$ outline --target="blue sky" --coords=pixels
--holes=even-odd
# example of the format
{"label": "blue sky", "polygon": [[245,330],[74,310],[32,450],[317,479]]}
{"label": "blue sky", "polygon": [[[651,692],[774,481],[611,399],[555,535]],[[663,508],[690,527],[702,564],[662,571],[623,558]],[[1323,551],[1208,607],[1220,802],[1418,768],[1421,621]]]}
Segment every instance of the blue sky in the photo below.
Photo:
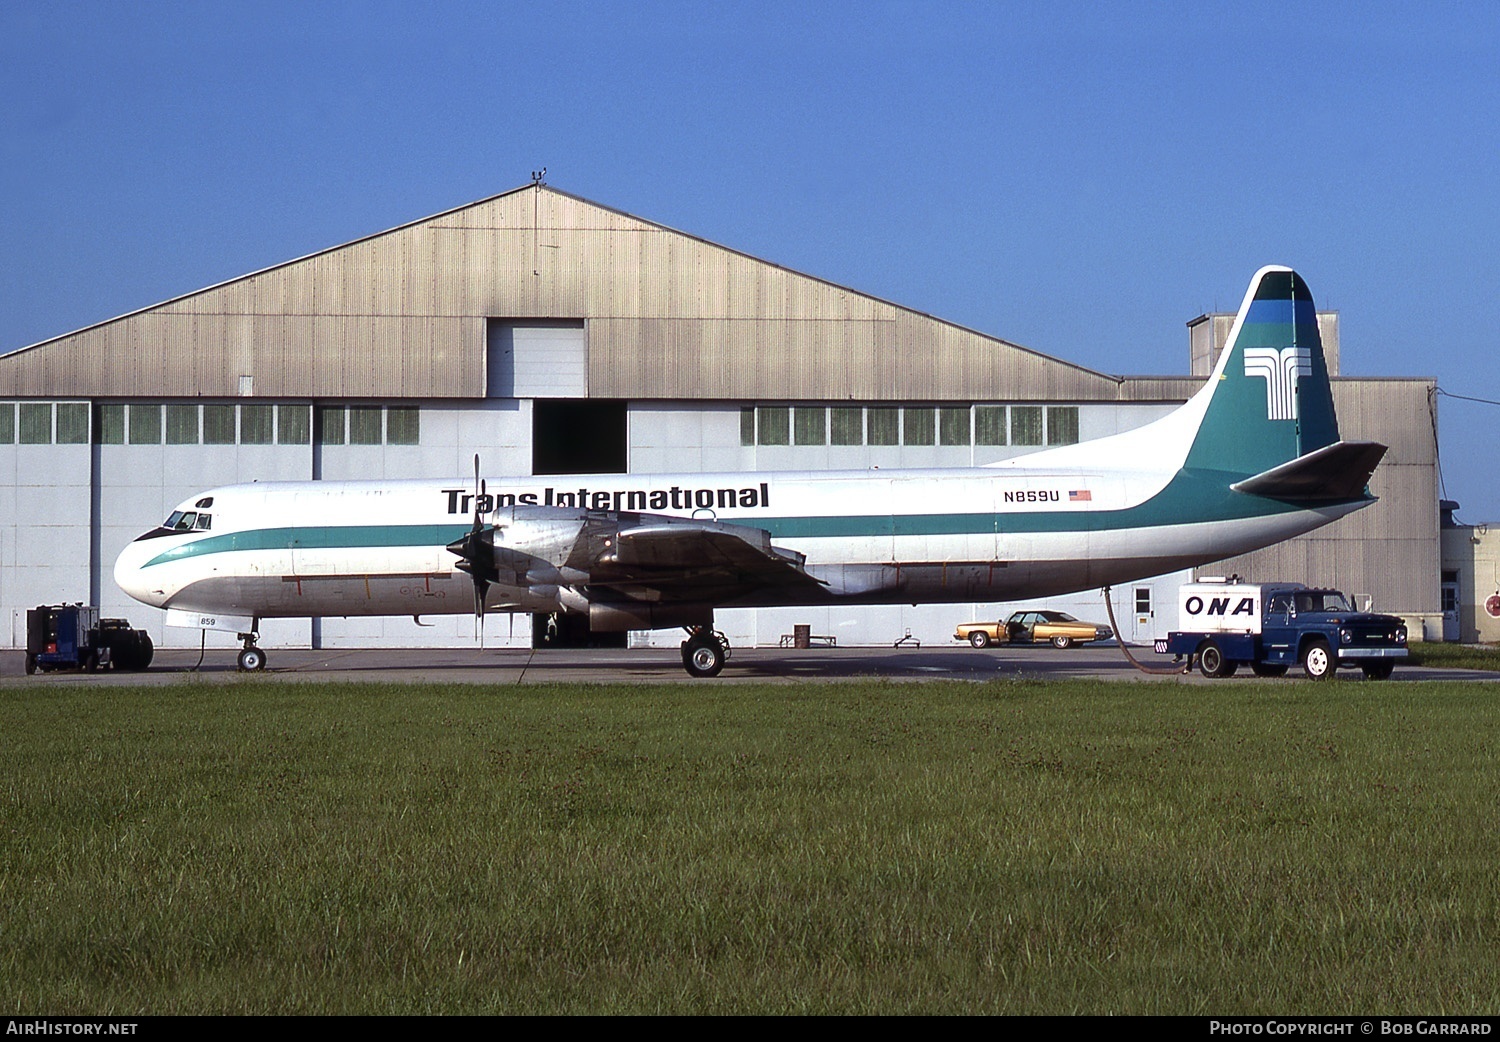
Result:
{"label": "blue sky", "polygon": [[[1251,273],[1266,262],[1296,265],[1323,307],[1340,310],[1345,374],[1434,376],[1448,393],[1500,400],[1500,4],[1405,4],[599,3],[0,3],[0,351],[13,349],[272,264],[514,188],[543,166],[555,187],[1102,371],[1138,375],[1187,370],[1187,319],[1237,306]],[[1500,520],[1493,460],[1500,407],[1439,398],[1444,487],[1467,521]]]}

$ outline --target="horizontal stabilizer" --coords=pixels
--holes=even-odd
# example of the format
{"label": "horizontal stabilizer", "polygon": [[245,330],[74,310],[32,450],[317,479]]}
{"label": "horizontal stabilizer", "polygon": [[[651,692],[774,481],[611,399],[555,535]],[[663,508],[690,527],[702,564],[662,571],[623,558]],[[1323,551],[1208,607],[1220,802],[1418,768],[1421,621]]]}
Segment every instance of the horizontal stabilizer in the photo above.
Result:
{"label": "horizontal stabilizer", "polygon": [[1232,490],[1273,499],[1298,502],[1343,501],[1358,499],[1363,495],[1371,475],[1388,449],[1385,445],[1367,441],[1339,441],[1231,485]]}

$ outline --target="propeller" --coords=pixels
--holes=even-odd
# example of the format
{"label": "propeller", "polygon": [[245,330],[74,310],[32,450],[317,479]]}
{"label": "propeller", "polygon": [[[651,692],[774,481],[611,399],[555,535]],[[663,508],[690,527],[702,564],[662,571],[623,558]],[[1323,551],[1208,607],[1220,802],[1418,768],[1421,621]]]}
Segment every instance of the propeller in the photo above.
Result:
{"label": "propeller", "polygon": [[473,584],[476,639],[482,640],[485,609],[485,595],[489,586],[498,576],[494,564],[492,543],[485,539],[481,519],[481,505],[487,496],[487,485],[480,475],[480,456],[476,453],[474,459],[475,481],[475,509],[471,530],[460,539],[448,544],[447,549],[461,558],[455,567],[470,574]]}

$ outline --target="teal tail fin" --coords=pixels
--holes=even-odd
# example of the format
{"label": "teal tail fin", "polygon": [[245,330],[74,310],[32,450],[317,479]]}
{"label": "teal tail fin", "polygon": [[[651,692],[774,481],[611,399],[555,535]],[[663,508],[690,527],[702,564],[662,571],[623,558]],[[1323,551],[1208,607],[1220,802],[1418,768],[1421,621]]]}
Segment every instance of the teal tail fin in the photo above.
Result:
{"label": "teal tail fin", "polygon": [[1231,335],[1209,382],[1212,395],[1185,463],[1188,468],[1257,475],[1340,441],[1329,376],[1312,297],[1303,279],[1290,268],[1271,266],[1257,272],[1237,315]]}

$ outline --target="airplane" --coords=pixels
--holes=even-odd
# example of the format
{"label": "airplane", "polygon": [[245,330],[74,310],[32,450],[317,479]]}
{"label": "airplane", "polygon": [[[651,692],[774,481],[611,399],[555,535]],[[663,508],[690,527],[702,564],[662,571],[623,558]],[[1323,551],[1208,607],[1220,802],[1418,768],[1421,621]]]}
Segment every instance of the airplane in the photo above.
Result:
{"label": "airplane", "polygon": [[682,665],[694,677],[717,676],[731,653],[728,641],[713,628],[716,608],[1006,601],[1057,595],[1149,577],[1248,552],[1314,529],[1374,502],[1367,484],[1387,447],[1371,441],[1341,441],[1311,293],[1293,269],[1269,265],[1254,275],[1212,375],[1202,389],[1172,413],[1134,430],[979,467],[913,470],[481,477],[477,456],[474,480],[249,483],[211,489],[182,502],[163,523],[128,545],[115,563],[117,585],[136,600],[168,610],[168,623],[234,632],[241,638],[240,669],[264,669],[267,656],[256,644],[259,620],[283,617],[474,614],[480,628],[486,611],[583,614],[594,632],[683,627]]}

